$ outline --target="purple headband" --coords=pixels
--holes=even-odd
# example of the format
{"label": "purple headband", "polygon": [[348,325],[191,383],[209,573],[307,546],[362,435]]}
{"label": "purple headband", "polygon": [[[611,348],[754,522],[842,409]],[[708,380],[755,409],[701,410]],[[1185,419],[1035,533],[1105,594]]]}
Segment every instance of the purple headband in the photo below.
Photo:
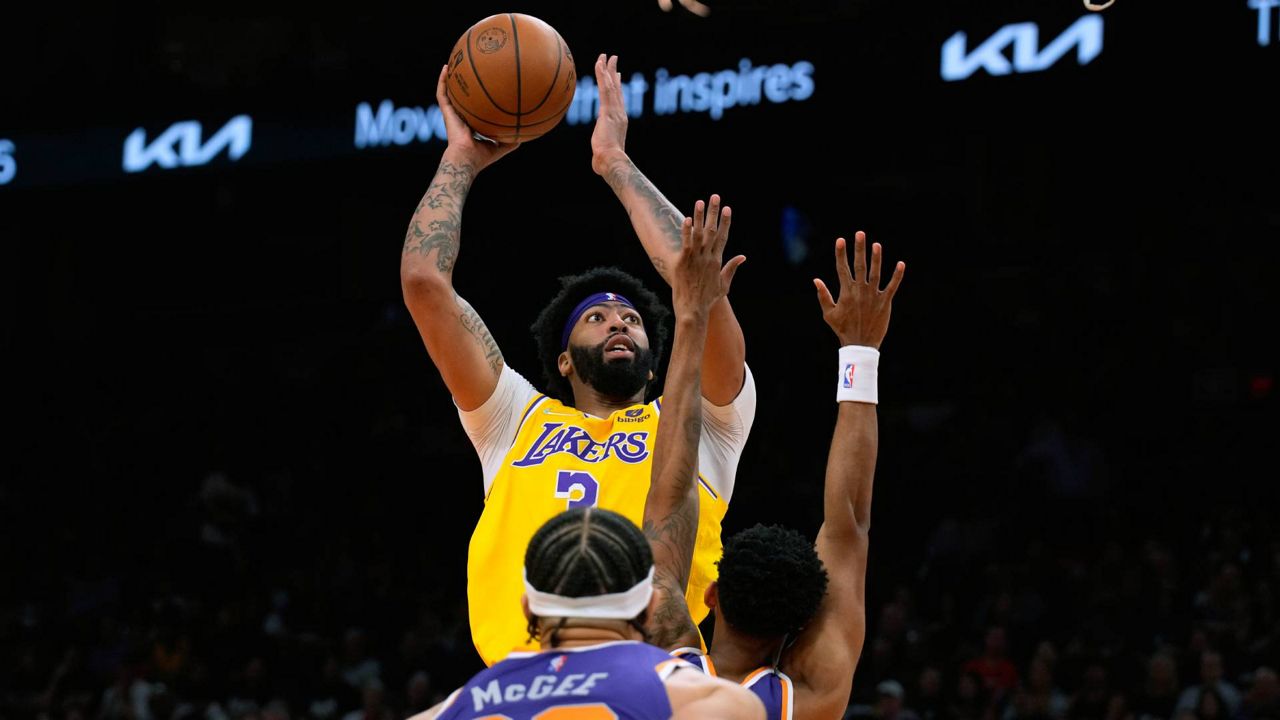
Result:
{"label": "purple headband", "polygon": [[607,302],[618,302],[635,310],[633,303],[623,296],[610,292],[594,293],[581,301],[568,316],[562,334],[562,349],[567,348],[570,334],[573,327],[584,312],[589,307]]}

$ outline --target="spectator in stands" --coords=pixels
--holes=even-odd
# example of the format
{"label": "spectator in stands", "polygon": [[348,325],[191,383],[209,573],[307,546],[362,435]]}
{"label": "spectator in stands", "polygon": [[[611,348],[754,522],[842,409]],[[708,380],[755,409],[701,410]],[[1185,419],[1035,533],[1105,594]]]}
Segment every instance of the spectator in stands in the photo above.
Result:
{"label": "spectator in stands", "polygon": [[921,720],[953,720],[944,692],[942,672],[935,666],[927,664],[918,675],[916,697],[914,706]]}
{"label": "spectator in stands", "polygon": [[895,680],[887,679],[877,684],[877,701],[874,716],[877,720],[920,720],[919,716],[913,711],[905,707],[905,691],[902,685]]}
{"label": "spectator in stands", "polygon": [[1222,655],[1215,651],[1209,650],[1201,653],[1200,664],[1200,683],[1186,688],[1179,697],[1176,708],[1176,712],[1195,711],[1200,705],[1200,695],[1209,690],[1216,691],[1225,705],[1224,716],[1234,715],[1240,707],[1241,695],[1238,689],[1224,678],[1225,670]]}
{"label": "spectator in stands", "polygon": [[1167,652],[1157,652],[1148,659],[1146,676],[1141,690],[1135,693],[1130,703],[1130,708],[1135,720],[1170,720],[1174,718],[1179,694],[1176,662]]}
{"label": "spectator in stands", "polygon": [[1004,628],[1000,626],[988,627],[985,637],[983,654],[966,662],[962,668],[963,673],[976,673],[981,679],[985,690],[998,701],[1003,699],[1005,695],[1017,687],[1019,678],[1016,668],[1006,656],[1007,650],[1007,640]]}
{"label": "spectator in stands", "polygon": [[1235,720],[1280,720],[1280,683],[1275,670],[1266,666],[1258,668],[1252,675],[1251,683],[1241,705],[1240,711],[1235,715]]}
{"label": "spectator in stands", "polygon": [[1004,720],[1060,720],[1065,717],[1070,702],[1066,695],[1055,686],[1053,674],[1049,661],[1041,657],[1035,657],[1030,663],[1026,680],[1013,696],[1003,715]]}

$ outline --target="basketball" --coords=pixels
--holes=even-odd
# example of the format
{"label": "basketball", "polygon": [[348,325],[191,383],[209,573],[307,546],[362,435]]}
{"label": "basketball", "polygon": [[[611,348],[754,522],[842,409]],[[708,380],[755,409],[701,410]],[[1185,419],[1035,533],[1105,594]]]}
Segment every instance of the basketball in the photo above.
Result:
{"label": "basketball", "polygon": [[474,24],[459,38],[450,54],[446,85],[449,100],[462,119],[478,134],[501,143],[524,142],[540,137],[555,127],[564,117],[574,96],[577,78],[573,57],[562,37],[551,25],[533,16],[517,13],[503,13],[488,17]]}

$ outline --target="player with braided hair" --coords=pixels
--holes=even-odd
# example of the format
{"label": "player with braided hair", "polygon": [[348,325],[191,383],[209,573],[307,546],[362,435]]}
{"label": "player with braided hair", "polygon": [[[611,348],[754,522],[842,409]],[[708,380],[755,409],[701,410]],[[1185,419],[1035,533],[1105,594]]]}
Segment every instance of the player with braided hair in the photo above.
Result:
{"label": "player with braided hair", "polygon": [[[613,593],[615,588],[631,587],[644,580],[652,567],[652,553],[645,537],[635,531],[635,525],[619,514],[606,511],[593,513],[587,518],[578,516],[588,511],[572,510],[552,518],[538,531],[530,542],[525,555],[526,581],[529,586],[558,595],[575,598]],[[559,633],[568,626],[569,618],[563,617],[549,628],[540,627],[542,619],[529,609],[527,597],[525,601],[530,639],[541,642],[547,633],[545,646],[559,647]],[[647,640],[643,623],[637,618],[631,618],[626,621]]]}

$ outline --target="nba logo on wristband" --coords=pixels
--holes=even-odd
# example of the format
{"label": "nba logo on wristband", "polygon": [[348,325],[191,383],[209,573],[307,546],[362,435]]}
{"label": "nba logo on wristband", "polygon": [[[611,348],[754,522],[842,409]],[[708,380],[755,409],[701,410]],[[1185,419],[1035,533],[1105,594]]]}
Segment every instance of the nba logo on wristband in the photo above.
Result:
{"label": "nba logo on wristband", "polygon": [[840,348],[839,366],[840,372],[837,388],[837,402],[857,402],[874,404],[878,403],[877,383],[879,352],[876,348],[864,346],[845,346]]}

